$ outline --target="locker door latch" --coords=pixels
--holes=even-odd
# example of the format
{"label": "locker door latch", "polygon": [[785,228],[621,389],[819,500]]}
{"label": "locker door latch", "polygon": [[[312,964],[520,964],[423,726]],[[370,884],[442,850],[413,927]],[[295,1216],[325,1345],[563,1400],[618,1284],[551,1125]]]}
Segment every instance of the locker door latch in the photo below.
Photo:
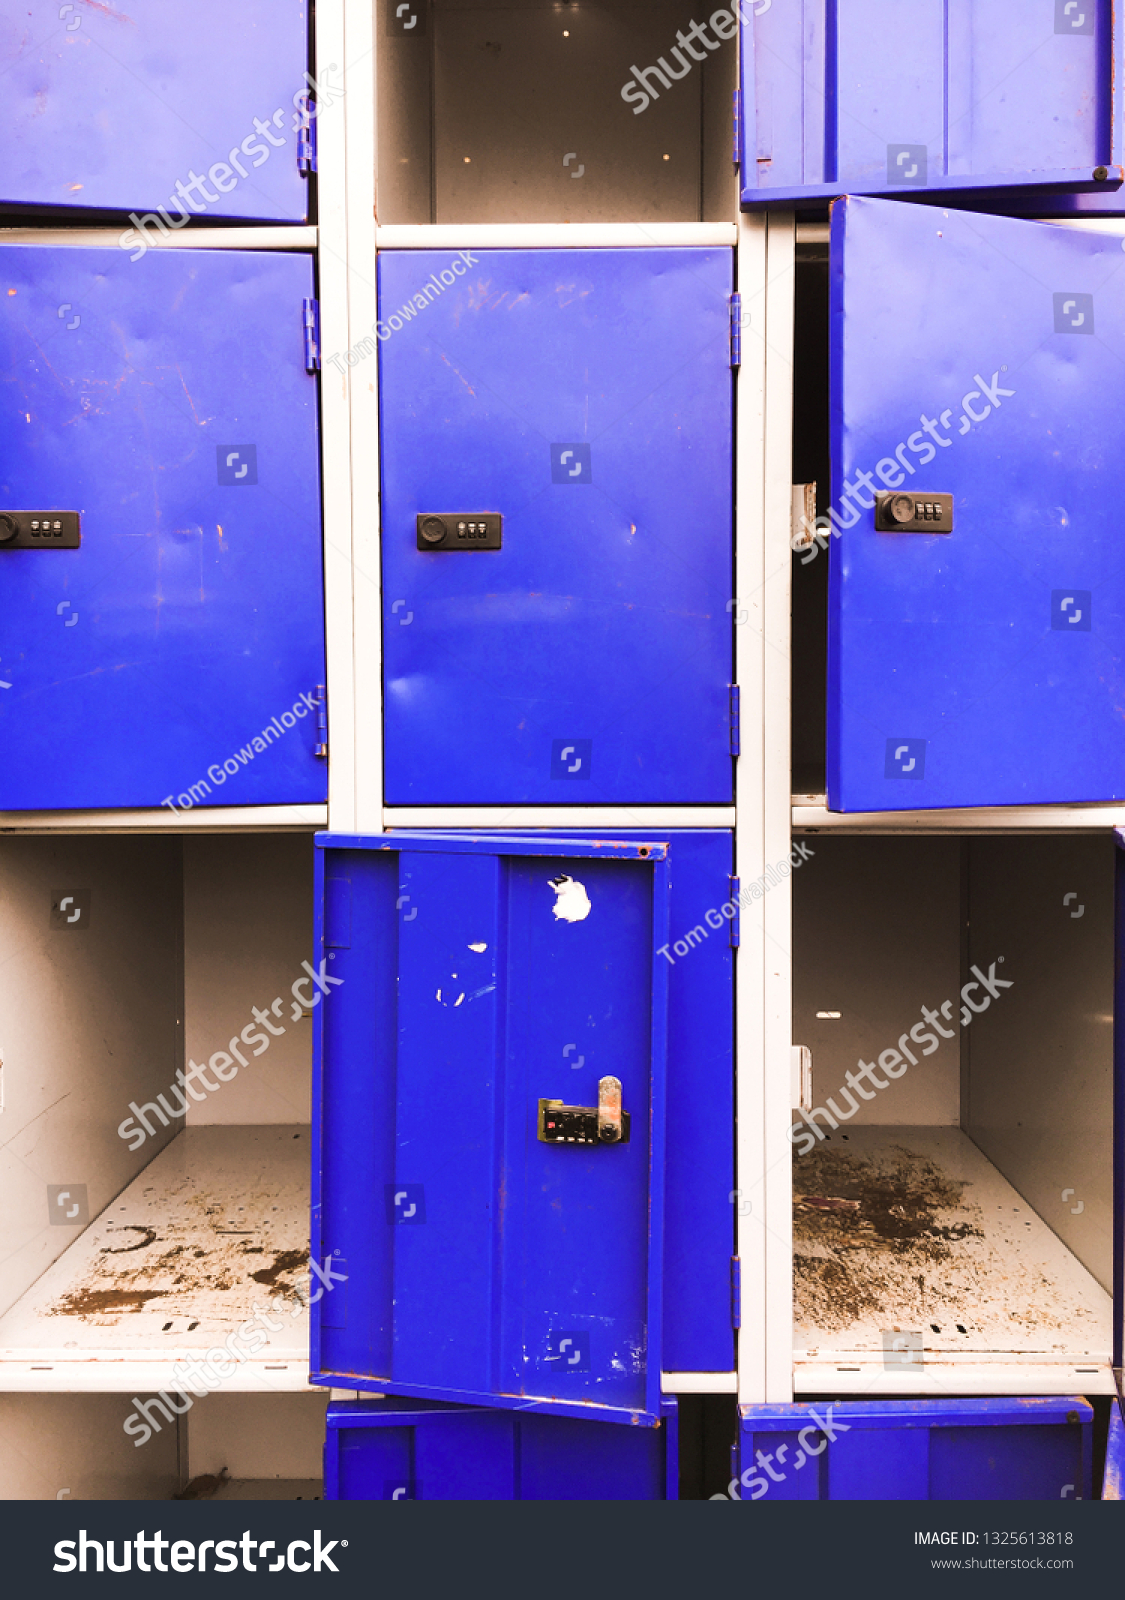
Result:
{"label": "locker door latch", "polygon": [[616,1077],[606,1076],[599,1081],[597,1108],[569,1106],[558,1100],[540,1099],[538,1114],[538,1140],[547,1143],[576,1143],[585,1145],[628,1143],[630,1138],[630,1115],[622,1107],[622,1084]]}
{"label": "locker door latch", "polygon": [[948,493],[911,494],[896,492],[887,493],[876,492],[876,527],[877,531],[918,532],[933,534],[949,533],[953,526],[953,495]]}

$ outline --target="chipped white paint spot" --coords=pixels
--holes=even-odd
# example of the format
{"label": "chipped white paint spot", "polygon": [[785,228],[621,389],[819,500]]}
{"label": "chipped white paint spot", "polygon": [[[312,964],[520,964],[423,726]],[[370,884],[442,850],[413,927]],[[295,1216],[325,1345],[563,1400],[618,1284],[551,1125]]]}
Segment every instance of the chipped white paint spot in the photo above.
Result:
{"label": "chipped white paint spot", "polygon": [[584,885],[564,874],[550,882],[556,893],[556,902],[553,908],[553,913],[556,919],[571,922],[581,921],[588,917],[592,908],[590,900]]}
{"label": "chipped white paint spot", "polygon": [[461,992],[454,1003],[454,1007],[460,1006],[460,1004],[464,1001],[465,997],[464,992]]}
{"label": "chipped white paint spot", "polygon": [[471,943],[468,947],[470,950],[476,953],[484,953],[487,949],[487,943],[483,942]]}

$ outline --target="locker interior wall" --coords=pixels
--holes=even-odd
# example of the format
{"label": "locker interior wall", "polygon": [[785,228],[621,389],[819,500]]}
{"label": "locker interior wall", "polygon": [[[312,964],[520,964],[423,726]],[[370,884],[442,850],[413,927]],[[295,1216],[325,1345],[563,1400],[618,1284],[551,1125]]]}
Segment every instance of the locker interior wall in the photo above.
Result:
{"label": "locker interior wall", "polygon": [[65,1500],[168,1500],[179,1486],[177,1430],[165,1428],[139,1450],[122,1426],[136,1406],[133,1395],[97,1394],[0,1394],[0,1500],[55,1500],[66,1490]]}
{"label": "locker interior wall", "polygon": [[[795,275],[795,328],[793,382],[793,484],[813,482],[817,485],[817,516],[826,515],[830,498],[829,397],[829,277],[826,245],[800,248]],[[828,585],[829,553],[815,546],[793,554],[791,683],[792,687],[791,757],[793,793],[819,794],[825,791]]]}
{"label": "locker interior wall", "polygon": [[306,1394],[276,1394],[226,1393],[221,1390],[195,1401],[186,1417],[188,1479],[204,1474],[218,1474],[226,1467],[231,1479],[321,1480],[328,1391],[312,1390]]}
{"label": "locker interior wall", "polygon": [[[794,932],[794,1043],[811,1047],[813,1059],[813,1104],[823,1106],[827,1096],[835,1096],[860,1058],[873,1063],[921,1018],[921,1006],[935,1008],[952,999],[954,1016],[960,1005],[960,842],[949,838],[846,838],[816,835],[805,841],[815,854],[793,876]],[[960,1040],[948,1040],[860,1108],[852,1124],[958,1125],[960,1118]],[[840,1012],[840,1018],[817,1018],[817,1012]]]}
{"label": "locker interior wall", "polygon": [[311,837],[299,835],[208,835],[184,840],[185,1015],[186,1057],[203,1064],[253,1023],[252,1009],[271,1010],[272,1027],[284,1029],[259,1056],[246,1041],[240,1045],[249,1063],[216,1093],[190,1105],[189,1124],[289,1124],[310,1122],[312,1017],[293,1017],[292,984],[304,976],[302,962],[311,960],[313,912],[313,847]]}
{"label": "locker interior wall", "polygon": [[670,52],[678,30],[691,26],[692,9],[681,0],[648,6],[625,0],[604,0],[595,7],[520,0],[502,6],[477,0],[436,0],[425,16],[426,32],[401,33],[395,24],[396,0],[378,0],[378,216],[383,224],[728,220],[738,209],[732,162],[732,94],[736,81],[736,43],[732,40],[666,90],[640,115],[620,95],[635,63],[643,68]]}
{"label": "locker interior wall", "polygon": [[1112,1290],[1112,1111],[1114,939],[1114,846],[1110,837],[976,838],[968,841],[969,956],[985,974],[1001,955],[1006,959],[996,972],[1017,984],[1010,1003],[976,1016],[961,1040],[968,1088],[963,1100],[963,1125],[968,1134],[1108,1292]]}
{"label": "locker interior wall", "polygon": [[[117,1132],[133,1099],[145,1103],[172,1083],[182,1052],[180,841],[175,838],[98,837],[6,838],[0,842],[0,1052],[3,1058],[3,1112],[0,1116],[0,1209],[5,1221],[5,1251],[0,1273],[0,1311],[5,1311],[73,1241],[88,1217],[96,1216],[172,1136],[162,1129],[135,1154]],[[87,1206],[70,1225],[51,1222],[48,1186],[85,1185]],[[89,926],[51,926],[51,903],[68,894],[89,918]],[[78,1193],[65,1209],[82,1201]]]}

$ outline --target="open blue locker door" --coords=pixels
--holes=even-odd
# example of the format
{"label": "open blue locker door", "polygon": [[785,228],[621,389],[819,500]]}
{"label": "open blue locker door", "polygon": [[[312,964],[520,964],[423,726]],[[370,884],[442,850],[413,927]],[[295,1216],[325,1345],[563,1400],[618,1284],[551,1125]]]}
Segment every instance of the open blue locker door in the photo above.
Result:
{"label": "open blue locker door", "polygon": [[351,1500],[658,1500],[678,1498],[677,1406],[674,1398],[663,1399],[660,1429],[619,1428],[607,1423],[529,1413],[446,1406],[391,1398],[329,1405],[324,1458],[325,1499]]}
{"label": "open blue locker door", "polygon": [[990,202],[1003,204],[1003,195],[1037,187],[1120,198],[1122,165],[1119,54],[1110,0],[1036,0],[1016,7],[1008,0],[801,0],[795,4],[742,6],[740,163],[742,204],[820,202],[845,192],[906,197],[991,190]]}
{"label": "open blue locker door", "polygon": [[155,250],[133,263],[121,249],[13,246],[0,249],[0,705],[0,810],[63,809],[323,802],[327,767],[317,756],[325,673],[316,378],[307,370],[305,308],[313,294],[313,268],[307,255],[237,251]]}
{"label": "open blue locker door", "polygon": [[829,806],[840,812],[1107,801],[1125,796],[1125,664],[1125,581],[1116,508],[1125,498],[1125,463],[1116,422],[1125,402],[1125,259],[1117,238],[1017,220],[847,196],[832,207],[831,441],[833,462],[830,568],[827,768]]}
{"label": "open blue locker door", "polygon": [[316,959],[330,992],[316,1014],[312,1250],[333,1285],[314,1306],[312,1381],[421,1397],[656,1426],[660,1416],[667,961],[658,951],[669,941],[668,849],[665,843],[398,833],[367,837],[318,835]]}
{"label": "open blue locker door", "polygon": [[733,256],[731,250],[641,248],[636,250],[392,251],[379,255],[380,324],[366,344],[379,346],[381,389],[386,798],[389,804],[729,802],[731,798],[732,385],[730,320]]}
{"label": "open blue locker door", "polygon": [[1093,1409],[1081,1396],[1044,1398],[869,1401],[782,1405],[742,1406],[737,1457],[739,1498],[749,1501],[768,1500],[974,1501],[1090,1499],[1092,1491]]}
{"label": "open blue locker door", "polygon": [[149,228],[180,227],[191,215],[301,223],[308,214],[309,135],[303,131],[308,60],[308,14],[302,0],[194,0],[188,13],[164,0],[130,0],[123,6],[80,1],[26,0],[0,14],[0,56],[5,68],[5,156],[0,199],[9,208],[77,208],[153,214]]}

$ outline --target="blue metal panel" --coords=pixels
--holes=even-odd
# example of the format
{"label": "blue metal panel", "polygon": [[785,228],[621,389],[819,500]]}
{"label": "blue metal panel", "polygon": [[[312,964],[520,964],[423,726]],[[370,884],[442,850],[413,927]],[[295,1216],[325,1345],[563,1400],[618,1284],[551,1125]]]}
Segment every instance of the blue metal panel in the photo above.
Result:
{"label": "blue metal panel", "polygon": [[1093,1409],[1080,1396],[1037,1399],[849,1402],[740,1407],[740,1497],[751,1501],[768,1499],[964,1501],[1089,1499],[1092,1491]]}
{"label": "blue metal panel", "polygon": [[1125,1498],[1125,1427],[1119,1402],[1116,1398],[1112,1403],[1108,1435],[1106,1458],[1101,1498],[1105,1500],[1120,1500]]}
{"label": "blue metal panel", "polygon": [[[672,882],[668,960],[669,1014],[664,1282],[664,1369],[670,1372],[733,1371],[734,1345],[731,1313],[730,1260],[735,1246],[732,1195],[734,1186],[733,957],[728,923],[718,911],[728,894],[733,864],[733,839],[730,831],[672,830],[667,833]],[[643,831],[622,830],[619,838],[645,838]],[[686,957],[675,954],[676,941],[689,948]],[[577,1068],[578,1051],[567,1058]]]}
{"label": "blue metal panel", "polygon": [[[380,255],[386,793],[389,803],[729,802],[732,792],[728,687],[731,679],[732,393],[729,310],[733,255],[729,250],[641,249],[592,251],[391,252]],[[418,513],[502,513],[502,549],[418,550]]]}
{"label": "blue metal panel", "polygon": [[[179,227],[185,215],[302,222],[307,214],[308,185],[297,169],[298,96],[307,91],[308,21],[304,0],[194,0],[189,15],[163,0],[130,0],[127,6],[51,0],[25,0],[0,16],[0,56],[5,68],[5,157],[0,196],[6,206],[66,207],[148,213],[163,206],[166,220]],[[187,199],[175,193],[178,182],[187,189]]]}
{"label": "blue metal panel", "polygon": [[828,0],[795,0],[792,4],[744,8],[741,35],[741,183],[744,206],[831,198],[845,192],[909,197],[990,191],[993,205],[1016,198],[1028,186],[1089,191],[1099,203],[1121,190],[1121,132],[1114,99],[1114,27],[1111,0],[1043,0],[1014,10],[1010,0]]}
{"label": "blue metal panel", "polygon": [[[838,537],[831,538],[828,715],[828,794],[832,809],[850,811],[1112,800],[1125,796],[1121,738],[1125,580],[1113,507],[1125,497],[1125,468],[1114,420],[1125,396],[1125,283],[1119,239],[1006,219],[847,197],[834,205],[832,228],[832,505]],[[900,487],[913,494],[953,493],[953,529],[949,534],[876,533],[872,491]]]}
{"label": "blue metal panel", "polygon": [[316,688],[325,681],[316,381],[304,370],[303,300],[312,295],[312,263],[306,256],[233,251],[154,251],[133,263],[123,250],[11,246],[0,250],[0,509],[69,509],[81,512],[81,549],[0,549],[3,625],[0,635],[0,809],[232,805],[324,801],[327,767],[316,756]]}
{"label": "blue metal panel", "polygon": [[[320,1171],[314,1175],[313,1246],[319,1260],[336,1254],[348,1262],[346,1327],[313,1317],[313,1381],[653,1425],[659,1418],[664,1188],[664,1110],[668,967],[658,950],[669,940],[667,848],[664,844],[402,833],[369,837],[319,835],[317,904],[334,880],[329,915],[346,917],[343,928],[318,922],[316,955],[346,987],[319,1011],[314,1061],[314,1112]],[[540,1098],[596,1106],[598,1079],[619,1077],[632,1121],[630,1142],[596,1148],[545,1144],[536,1137]],[[577,1073],[569,1061],[574,1048],[588,1060]]]}
{"label": "blue metal panel", "polygon": [[336,1403],[328,1408],[325,1453],[325,1498],[345,1500],[650,1500],[678,1498],[677,1408],[674,1399],[664,1399],[660,1429],[623,1429],[603,1423],[388,1398],[381,1401]]}

